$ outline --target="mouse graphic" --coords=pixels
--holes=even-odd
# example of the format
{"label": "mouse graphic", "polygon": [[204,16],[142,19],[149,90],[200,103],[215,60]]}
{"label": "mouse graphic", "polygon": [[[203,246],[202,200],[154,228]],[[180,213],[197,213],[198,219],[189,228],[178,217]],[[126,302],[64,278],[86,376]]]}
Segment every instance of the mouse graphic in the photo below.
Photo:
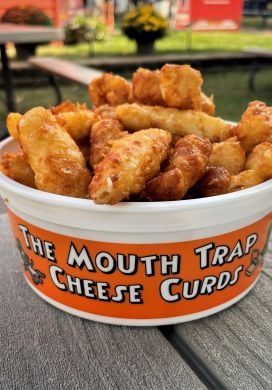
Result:
{"label": "mouse graphic", "polygon": [[256,270],[257,266],[262,266],[264,260],[264,256],[267,250],[267,249],[272,231],[272,223],[269,228],[265,244],[262,250],[256,249],[254,249],[251,253],[251,261],[249,266],[245,271],[246,276],[250,277],[254,272]]}
{"label": "mouse graphic", "polygon": [[34,261],[28,257],[24,251],[20,241],[21,240],[17,239],[16,244],[20,254],[23,264],[25,271],[27,271],[30,273],[32,280],[35,284],[43,284],[43,279],[46,277],[45,274],[37,269],[34,269]]}

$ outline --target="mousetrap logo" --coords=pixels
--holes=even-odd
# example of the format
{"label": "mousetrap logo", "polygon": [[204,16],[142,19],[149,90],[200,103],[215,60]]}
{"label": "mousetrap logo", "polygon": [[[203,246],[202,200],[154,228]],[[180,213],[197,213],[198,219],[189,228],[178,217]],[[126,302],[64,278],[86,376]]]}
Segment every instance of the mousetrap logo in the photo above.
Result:
{"label": "mousetrap logo", "polygon": [[70,307],[93,314],[129,318],[158,318],[178,316],[200,312],[222,304],[236,297],[249,288],[259,276],[264,257],[272,231],[271,218],[266,217],[260,221],[235,231],[206,239],[169,243],[139,244],[113,243],[78,239],[51,232],[34,226],[11,214],[12,225],[27,278],[40,292],[54,300]]}
{"label": "mousetrap logo", "polygon": [[16,241],[16,245],[21,257],[22,261],[25,271],[29,272],[30,276],[31,276],[32,280],[35,284],[43,284],[43,279],[45,278],[45,274],[38,270],[39,269],[34,269],[34,261],[28,257],[24,251],[20,241],[18,238]]}
{"label": "mousetrap logo", "polygon": [[266,253],[271,236],[272,232],[272,223],[269,228],[265,244],[262,250],[256,249],[252,250],[251,257],[251,262],[249,266],[245,271],[245,274],[249,277],[255,272],[257,267],[260,266],[260,267],[263,265],[264,257]]}

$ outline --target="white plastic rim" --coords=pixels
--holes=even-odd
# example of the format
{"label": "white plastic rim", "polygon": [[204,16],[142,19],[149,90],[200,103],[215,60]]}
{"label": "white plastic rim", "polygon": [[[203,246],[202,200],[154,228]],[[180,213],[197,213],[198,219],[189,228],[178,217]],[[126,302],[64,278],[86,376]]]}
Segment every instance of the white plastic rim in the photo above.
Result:
{"label": "white plastic rim", "polygon": [[[198,234],[193,238],[206,237],[216,234],[228,232],[254,222],[260,219],[271,211],[272,205],[271,199],[272,193],[272,179],[261,184],[248,189],[228,194],[206,198],[187,200],[163,202],[123,202],[113,206],[109,205],[97,205],[91,200],[78,199],[47,193],[19,184],[0,173],[0,194],[8,206],[13,210],[18,210],[26,216],[30,222],[34,218],[51,226],[54,231],[62,232],[62,228],[68,228],[96,232],[102,236],[119,233],[131,235],[136,233],[140,236],[158,233],[193,232],[198,230]],[[0,157],[4,152],[18,150],[18,144],[11,137],[0,143]],[[162,242],[160,238],[158,242]]]}

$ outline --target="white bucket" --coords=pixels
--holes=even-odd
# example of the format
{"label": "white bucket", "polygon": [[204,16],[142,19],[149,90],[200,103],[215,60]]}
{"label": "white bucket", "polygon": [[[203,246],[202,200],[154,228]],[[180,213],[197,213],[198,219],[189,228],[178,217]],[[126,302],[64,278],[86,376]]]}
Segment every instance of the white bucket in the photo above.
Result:
{"label": "white bucket", "polygon": [[[14,236],[21,254],[26,279],[37,294],[53,305],[72,314],[93,320],[114,324],[147,326],[170,324],[193,320],[221,311],[243,297],[253,286],[259,277],[271,220],[271,210],[272,180],[243,191],[209,198],[166,202],[121,203],[115,206],[97,205],[92,201],[65,197],[35,190],[17,183],[0,173],[0,193],[7,205]],[[18,149],[17,143],[10,138],[0,143],[0,154]]]}

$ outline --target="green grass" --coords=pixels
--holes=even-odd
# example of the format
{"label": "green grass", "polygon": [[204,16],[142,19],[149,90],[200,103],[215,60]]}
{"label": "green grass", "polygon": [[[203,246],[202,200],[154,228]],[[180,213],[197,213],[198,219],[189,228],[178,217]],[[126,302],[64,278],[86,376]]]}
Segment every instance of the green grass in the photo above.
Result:
{"label": "green grass", "polygon": [[[194,32],[191,34],[184,31],[178,31],[170,33],[164,38],[156,42],[155,49],[155,54],[167,53],[168,52],[183,53],[189,49],[193,52],[239,51],[248,47],[255,47],[272,48],[272,33],[267,31],[258,32],[254,31],[228,32]],[[135,42],[130,40],[121,34],[117,34],[104,41],[100,42],[96,42],[92,44],[84,43],[76,45],[57,47],[47,45],[38,47],[38,56],[57,56],[74,59],[88,57],[92,55],[100,56],[117,55],[130,55],[135,54],[136,47]]]}
{"label": "green grass", "polygon": [[[249,91],[247,83],[248,81],[248,70],[229,70],[217,72],[208,72],[203,74],[204,78],[204,89],[207,94],[214,94],[216,106],[216,115],[220,116],[226,119],[233,120],[238,120],[242,113],[246,107],[248,102],[256,99],[265,101],[267,104],[272,105],[272,96],[271,92],[272,84],[272,70],[265,69],[259,72],[256,79],[257,91],[255,92]],[[48,87],[41,87],[37,88],[26,89],[18,88],[16,91],[16,99],[19,112],[24,112],[34,106],[41,105],[47,107],[55,104],[55,97],[52,88]],[[89,102],[88,92],[86,88],[76,85],[66,85],[61,87],[63,94],[65,100],[69,99],[76,102]],[[0,96],[0,112],[2,116],[3,121],[6,114],[3,99],[3,95],[1,91]]]}

